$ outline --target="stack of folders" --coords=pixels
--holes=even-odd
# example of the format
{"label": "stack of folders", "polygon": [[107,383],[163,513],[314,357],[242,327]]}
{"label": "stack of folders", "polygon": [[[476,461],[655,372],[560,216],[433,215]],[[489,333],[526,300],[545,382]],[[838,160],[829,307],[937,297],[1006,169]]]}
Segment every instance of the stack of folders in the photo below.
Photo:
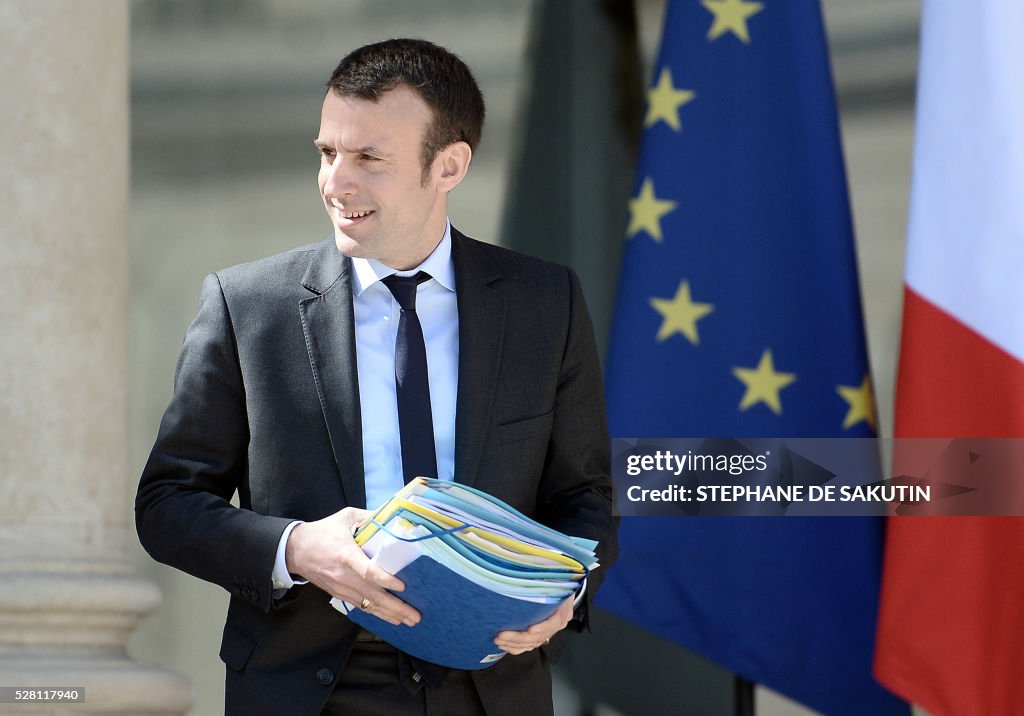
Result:
{"label": "stack of folders", "polygon": [[417,477],[387,502],[356,532],[356,541],[373,562],[403,581],[406,590],[395,594],[420,612],[422,620],[414,627],[390,624],[344,601],[333,599],[331,604],[361,626],[404,652],[430,662],[459,669],[483,669],[506,655],[494,643],[495,635],[504,630],[523,630],[551,615],[563,601],[575,593],[588,572],[598,566],[594,552],[597,542],[566,535],[534,521],[490,495],[458,483]]}

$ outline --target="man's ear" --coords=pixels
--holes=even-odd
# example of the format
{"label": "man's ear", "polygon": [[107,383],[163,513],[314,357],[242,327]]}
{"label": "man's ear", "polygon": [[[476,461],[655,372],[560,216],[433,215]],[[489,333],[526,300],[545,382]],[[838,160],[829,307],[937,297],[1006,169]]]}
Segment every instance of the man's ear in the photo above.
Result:
{"label": "man's ear", "polygon": [[444,192],[449,192],[461,183],[467,172],[472,158],[472,150],[466,142],[458,141],[441,150],[435,160],[435,173],[438,189]]}

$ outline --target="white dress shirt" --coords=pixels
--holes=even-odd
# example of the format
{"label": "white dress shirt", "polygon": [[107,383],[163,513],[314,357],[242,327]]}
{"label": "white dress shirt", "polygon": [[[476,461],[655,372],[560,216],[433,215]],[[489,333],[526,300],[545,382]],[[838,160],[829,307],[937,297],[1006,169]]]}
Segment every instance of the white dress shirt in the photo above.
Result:
{"label": "white dress shirt", "polygon": [[404,485],[395,376],[395,356],[400,306],[381,279],[396,273],[401,276],[411,276],[422,270],[433,278],[417,286],[416,311],[422,328],[426,350],[431,409],[439,479],[452,480],[454,476],[455,423],[459,345],[457,304],[449,224],[440,243],[424,262],[412,270],[398,272],[373,259],[353,259],[353,291],[366,498],[367,509],[375,510]]}
{"label": "white dress shirt", "polygon": [[[458,316],[454,270],[451,254],[451,227],[448,221],[441,242],[417,268],[399,272],[373,259],[352,258],[352,287],[365,480],[366,505],[371,511],[377,508],[404,485],[395,377],[395,352],[401,307],[381,280],[393,274],[408,277],[422,270],[433,277],[417,287],[416,310],[422,327],[428,364],[428,377],[438,477],[445,480],[454,479],[455,418],[458,375]],[[272,577],[275,592],[305,582],[292,579],[286,568],[285,549],[288,538],[298,521],[289,525],[280,539]]]}

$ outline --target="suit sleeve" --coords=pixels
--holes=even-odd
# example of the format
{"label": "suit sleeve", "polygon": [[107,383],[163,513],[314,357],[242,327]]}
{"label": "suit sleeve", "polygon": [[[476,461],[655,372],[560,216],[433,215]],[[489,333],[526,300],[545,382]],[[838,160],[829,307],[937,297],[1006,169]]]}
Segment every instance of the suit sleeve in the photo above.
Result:
{"label": "suit sleeve", "polygon": [[556,394],[552,430],[541,485],[539,508],[542,521],[568,534],[597,540],[600,567],[589,576],[585,598],[577,608],[574,628],[586,628],[589,604],[618,553],[617,531],[618,519],[614,514],[612,484],[610,474],[610,446],[603,394],[603,384],[592,324],[583,296],[579,280],[574,272],[567,270],[570,300],[569,323]]}
{"label": "suit sleeve", "polygon": [[156,442],[142,475],[135,503],[136,526],[141,543],[154,559],[216,584],[267,611],[271,605],[271,577],[279,538],[291,520],[266,516],[230,504],[232,496],[245,485],[249,436],[245,392],[229,313],[219,278],[213,273],[204,282],[198,314],[188,329],[177,367],[173,397],[163,417]]}

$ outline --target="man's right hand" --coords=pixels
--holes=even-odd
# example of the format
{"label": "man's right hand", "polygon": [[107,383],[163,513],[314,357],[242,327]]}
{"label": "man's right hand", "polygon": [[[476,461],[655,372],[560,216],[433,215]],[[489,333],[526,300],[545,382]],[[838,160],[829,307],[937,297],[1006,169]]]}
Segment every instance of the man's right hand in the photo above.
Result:
{"label": "man's right hand", "polygon": [[419,622],[420,616],[416,610],[385,590],[404,591],[404,583],[371,562],[354,540],[353,533],[356,525],[371,515],[369,511],[348,507],[321,520],[297,525],[290,534],[286,546],[286,560],[288,571],[311,582],[330,594],[358,606],[366,599],[370,601],[365,610],[392,624],[403,623],[411,627]]}

